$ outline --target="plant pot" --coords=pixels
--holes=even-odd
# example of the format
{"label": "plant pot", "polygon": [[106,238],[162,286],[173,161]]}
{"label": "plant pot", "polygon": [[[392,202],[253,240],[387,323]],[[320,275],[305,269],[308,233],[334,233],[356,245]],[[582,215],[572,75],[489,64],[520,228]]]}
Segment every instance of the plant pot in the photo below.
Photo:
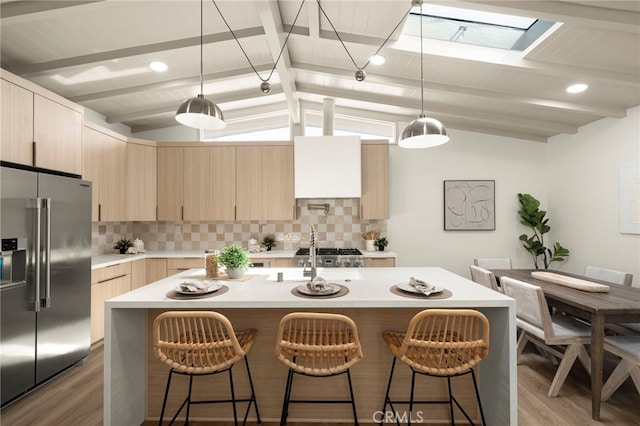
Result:
{"label": "plant pot", "polygon": [[246,268],[231,268],[226,270],[229,278],[232,279],[236,279],[241,277],[246,272]]}
{"label": "plant pot", "polygon": [[384,251],[384,246],[379,246],[378,249],[378,251]]}
{"label": "plant pot", "polygon": [[124,248],[126,249],[119,249],[120,254],[126,254],[126,253],[128,249]]}
{"label": "plant pot", "polygon": [[266,251],[270,251],[273,249],[269,246],[267,246],[266,249]]}

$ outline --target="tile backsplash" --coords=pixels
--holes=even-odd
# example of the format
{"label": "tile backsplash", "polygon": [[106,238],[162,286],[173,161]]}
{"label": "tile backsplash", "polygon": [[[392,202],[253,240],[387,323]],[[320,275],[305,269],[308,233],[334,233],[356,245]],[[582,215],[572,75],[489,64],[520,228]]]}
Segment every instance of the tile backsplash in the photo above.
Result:
{"label": "tile backsplash", "polygon": [[[308,245],[310,223],[315,226],[320,247],[365,248],[361,233],[376,230],[386,237],[387,220],[359,220],[359,199],[306,199],[297,201],[297,219],[290,221],[273,221],[269,222],[247,221],[223,222],[121,222],[92,223],[92,250],[94,255],[116,252],[113,246],[120,238],[139,238],[145,243],[145,249],[150,251],[165,250],[195,250],[218,249],[231,244],[238,244],[247,248],[249,238],[256,238],[260,242],[265,234],[275,234],[277,241],[276,249],[289,248],[293,249]],[[312,208],[325,204],[329,205],[328,212],[321,208]]]}

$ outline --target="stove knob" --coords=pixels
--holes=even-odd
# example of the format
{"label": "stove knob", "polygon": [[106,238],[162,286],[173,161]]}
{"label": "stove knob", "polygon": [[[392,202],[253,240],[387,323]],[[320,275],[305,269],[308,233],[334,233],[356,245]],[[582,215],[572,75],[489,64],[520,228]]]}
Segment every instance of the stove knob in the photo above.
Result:
{"label": "stove knob", "polygon": [[338,267],[342,266],[342,261],[341,259],[337,259],[335,263],[335,266]]}
{"label": "stove knob", "polygon": [[305,265],[305,261],[303,260],[298,260],[298,266],[300,267],[304,267]]}
{"label": "stove knob", "polygon": [[351,261],[348,259],[344,261],[344,266],[346,267],[350,267],[351,265]]}
{"label": "stove knob", "polygon": [[316,266],[322,266],[323,264],[321,259],[318,259],[316,262]]}
{"label": "stove knob", "polygon": [[354,263],[354,264],[356,267],[360,267],[363,266],[362,260],[358,259],[356,259]]}

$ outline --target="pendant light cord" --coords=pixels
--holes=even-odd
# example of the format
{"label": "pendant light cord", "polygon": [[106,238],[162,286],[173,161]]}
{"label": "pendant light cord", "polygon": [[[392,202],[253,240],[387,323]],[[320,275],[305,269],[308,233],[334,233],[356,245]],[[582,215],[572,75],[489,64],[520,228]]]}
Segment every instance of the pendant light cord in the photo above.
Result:
{"label": "pendant light cord", "polygon": [[421,113],[424,117],[424,93],[423,62],[423,16],[424,18],[423,9],[423,3],[421,3],[420,8],[420,72],[421,94]]}
{"label": "pendant light cord", "polygon": [[201,87],[200,94],[204,95],[203,86],[203,1],[205,0],[201,0],[201,8],[200,13],[201,17],[200,22],[200,79]]}
{"label": "pendant light cord", "polygon": [[[359,67],[350,53],[335,27],[322,7],[319,0],[316,1],[320,10],[330,25],[355,67],[360,70],[364,70],[370,63],[371,59],[369,59],[363,67]],[[377,55],[382,49],[400,25],[404,21],[406,17],[410,12],[413,7],[413,3],[409,9],[389,34],[380,46],[376,51],[373,56]]]}
{"label": "pendant light cord", "polygon": [[293,22],[284,42],[277,58],[271,71],[266,79],[262,78],[261,76],[249,58],[246,52],[243,48],[238,38],[224,17],[215,0],[212,0],[212,2],[219,13],[223,21],[234,38],[248,62],[251,67],[261,81],[268,82],[272,76],[282,55],[287,43],[290,36],[294,28],[306,0],[302,0],[300,7]]}

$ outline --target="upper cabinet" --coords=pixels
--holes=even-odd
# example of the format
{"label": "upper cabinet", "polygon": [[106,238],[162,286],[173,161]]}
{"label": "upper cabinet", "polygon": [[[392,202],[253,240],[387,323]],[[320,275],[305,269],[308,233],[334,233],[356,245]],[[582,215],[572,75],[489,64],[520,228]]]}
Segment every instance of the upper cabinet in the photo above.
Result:
{"label": "upper cabinet", "polygon": [[156,146],[147,142],[133,139],[129,139],[126,148],[126,216],[128,221],[156,221],[157,191],[157,152]]}
{"label": "upper cabinet", "polygon": [[83,157],[83,178],[93,182],[92,213],[92,221],[126,221],[126,184],[127,144],[124,136],[90,123],[86,123],[85,127]]}
{"label": "upper cabinet", "polygon": [[294,219],[295,202],[294,198],[293,177],[294,173],[293,164],[293,146],[289,145],[259,146],[236,147],[236,220],[290,220]]}
{"label": "upper cabinet", "polygon": [[2,160],[12,162],[80,175],[82,171],[82,148],[84,109],[80,106],[69,101],[32,83],[3,70],[1,74],[1,94],[2,102],[0,151],[2,156]]}
{"label": "upper cabinet", "polygon": [[182,220],[183,202],[184,148],[180,147],[168,147],[158,146],[157,151],[157,220],[162,221],[178,221]]}
{"label": "upper cabinet", "polygon": [[389,196],[388,181],[388,153],[389,147],[387,143],[382,144],[363,144],[361,148],[362,162],[362,193],[360,201],[360,217],[364,220],[388,219],[389,215],[389,211],[388,200]]}

